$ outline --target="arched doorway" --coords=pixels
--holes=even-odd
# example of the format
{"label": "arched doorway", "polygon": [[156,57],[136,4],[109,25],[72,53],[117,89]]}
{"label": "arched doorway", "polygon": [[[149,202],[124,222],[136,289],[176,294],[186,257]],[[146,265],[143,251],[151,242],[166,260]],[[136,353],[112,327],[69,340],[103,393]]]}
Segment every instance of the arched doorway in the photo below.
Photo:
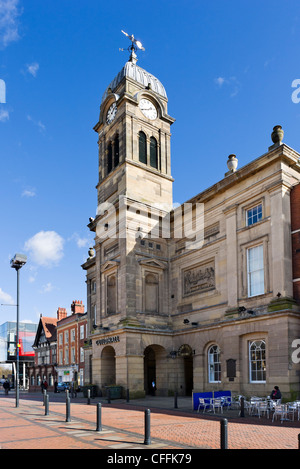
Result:
{"label": "arched doorway", "polygon": [[192,395],[193,387],[193,351],[191,347],[187,344],[184,344],[179,347],[178,354],[178,356],[182,358],[183,360],[184,390],[185,395],[188,396]]}
{"label": "arched doorway", "polygon": [[159,395],[166,395],[168,386],[167,379],[167,368],[166,351],[162,346],[158,345],[153,345],[146,347],[144,353],[144,388],[146,394],[153,394],[152,382],[156,383],[155,384],[156,392]]}
{"label": "arched doorway", "polygon": [[111,346],[106,346],[103,350],[101,356],[101,382],[102,386],[107,386],[116,384],[116,374],[115,355],[115,351],[113,347]]}

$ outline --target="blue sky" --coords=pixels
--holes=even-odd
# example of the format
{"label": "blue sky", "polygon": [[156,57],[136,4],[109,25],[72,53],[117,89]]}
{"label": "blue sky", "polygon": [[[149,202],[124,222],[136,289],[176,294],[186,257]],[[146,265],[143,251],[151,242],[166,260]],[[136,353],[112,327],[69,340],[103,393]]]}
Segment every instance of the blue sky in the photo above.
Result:
{"label": "blue sky", "polygon": [[292,83],[300,77],[300,6],[298,0],[213,0],[209,2],[200,0],[156,0],[149,2],[115,0],[112,4],[99,0],[54,0],[43,2],[39,0],[0,0],[0,78],[6,85],[5,102],[0,103],[0,303],[13,306],[0,306],[0,323],[15,319],[16,274],[8,262],[17,251],[28,255],[28,263],[21,271],[21,320],[38,321],[39,315],[54,316],[58,307],[69,308],[75,298],[86,303],[85,275],[80,266],[87,257],[93,237],[86,226],[90,216],[96,216],[97,152],[97,136],[93,129],[98,120],[100,103],[103,92],[128,59],[128,52],[118,51],[129,46],[129,40],[121,33],[121,28],[141,40],[146,50],[139,53],[139,65],[159,78],[165,86],[169,101],[169,114],[177,120],[172,127],[172,174],[174,178],[174,202],[184,202],[224,177],[228,154],[237,154],[240,167],[266,152],[271,143],[272,127],[280,123],[285,131],[284,143],[300,151],[300,103],[292,102]]}

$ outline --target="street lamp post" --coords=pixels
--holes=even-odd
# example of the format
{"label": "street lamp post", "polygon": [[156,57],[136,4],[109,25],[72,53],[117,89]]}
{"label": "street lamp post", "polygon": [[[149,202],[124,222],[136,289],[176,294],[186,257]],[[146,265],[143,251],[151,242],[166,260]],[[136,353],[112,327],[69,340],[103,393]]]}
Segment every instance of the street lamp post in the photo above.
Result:
{"label": "street lamp post", "polygon": [[20,254],[16,254],[12,260],[10,261],[11,267],[15,269],[17,273],[17,310],[16,333],[16,381],[15,385],[16,387],[15,391],[16,399],[16,407],[19,407],[19,270],[25,265],[27,261],[27,256]]}

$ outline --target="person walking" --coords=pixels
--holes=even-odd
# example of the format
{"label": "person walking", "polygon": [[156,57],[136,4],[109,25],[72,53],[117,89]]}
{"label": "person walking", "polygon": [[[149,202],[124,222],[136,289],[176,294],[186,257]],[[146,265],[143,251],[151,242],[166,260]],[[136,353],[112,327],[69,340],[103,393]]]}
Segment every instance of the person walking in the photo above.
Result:
{"label": "person walking", "polygon": [[8,395],[10,387],[9,380],[8,382],[7,378],[3,384],[3,387],[5,391],[5,394]]}

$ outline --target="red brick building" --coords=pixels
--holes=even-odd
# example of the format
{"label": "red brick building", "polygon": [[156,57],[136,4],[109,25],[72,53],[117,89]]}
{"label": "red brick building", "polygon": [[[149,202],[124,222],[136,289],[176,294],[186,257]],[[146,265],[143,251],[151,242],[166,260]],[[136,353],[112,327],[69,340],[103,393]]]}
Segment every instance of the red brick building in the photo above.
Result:
{"label": "red brick building", "polygon": [[80,385],[84,385],[84,353],[83,349],[84,345],[84,341],[87,337],[86,329],[87,321],[87,316],[84,310],[84,306],[81,301],[72,301],[71,310],[71,315],[67,317],[67,311],[60,307],[60,313],[57,325],[57,370],[58,382],[74,382]]}
{"label": "red brick building", "polygon": [[35,364],[29,369],[30,385],[30,391],[40,391],[42,382],[46,380],[50,391],[54,391],[55,387],[55,382],[75,382],[79,385],[84,383],[84,356],[83,349],[86,338],[86,313],[84,313],[84,306],[81,301],[72,301],[71,308],[71,314],[69,317],[65,308],[58,307],[56,318],[44,317],[41,316],[33,346],[35,353]]}

